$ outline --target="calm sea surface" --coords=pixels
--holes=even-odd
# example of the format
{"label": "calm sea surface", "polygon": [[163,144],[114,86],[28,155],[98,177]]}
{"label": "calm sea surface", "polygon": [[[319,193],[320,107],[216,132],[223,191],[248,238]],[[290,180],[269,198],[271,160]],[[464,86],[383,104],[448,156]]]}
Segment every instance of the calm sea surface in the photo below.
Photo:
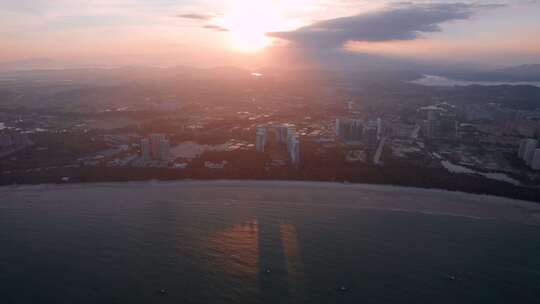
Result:
{"label": "calm sea surface", "polygon": [[474,81],[458,80],[447,78],[442,76],[430,75],[423,75],[423,77],[416,80],[410,82],[414,83],[427,86],[447,86],[451,87],[456,86],[469,86],[473,85],[488,86],[513,85],[524,85],[540,87],[540,82],[515,82],[493,81]]}
{"label": "calm sea surface", "polygon": [[140,183],[0,188],[0,303],[346,303],[540,303],[540,205],[490,197],[447,192],[374,186],[361,186],[306,183],[210,182],[160,183]]}

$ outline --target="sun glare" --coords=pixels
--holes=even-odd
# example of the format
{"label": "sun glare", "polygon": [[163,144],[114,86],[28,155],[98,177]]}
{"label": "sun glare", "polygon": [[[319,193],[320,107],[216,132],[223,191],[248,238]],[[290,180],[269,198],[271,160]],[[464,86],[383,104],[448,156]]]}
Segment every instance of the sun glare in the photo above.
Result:
{"label": "sun glare", "polygon": [[273,39],[267,36],[266,33],[280,30],[287,26],[287,22],[272,0],[239,0],[234,1],[228,13],[225,14],[218,23],[230,31],[231,43],[232,47],[236,50],[244,52],[257,52],[271,45]]}

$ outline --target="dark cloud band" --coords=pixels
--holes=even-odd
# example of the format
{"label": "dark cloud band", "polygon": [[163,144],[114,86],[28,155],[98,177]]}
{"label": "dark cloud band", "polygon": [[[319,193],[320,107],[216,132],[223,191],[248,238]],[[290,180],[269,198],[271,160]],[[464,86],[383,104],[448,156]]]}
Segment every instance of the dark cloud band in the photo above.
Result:
{"label": "dark cloud band", "polygon": [[398,3],[383,10],[371,12],[359,15],[328,20],[313,24],[294,31],[269,33],[270,36],[287,40],[294,43],[298,46],[310,48],[329,49],[338,48],[348,41],[370,41],[374,42],[398,40],[413,40],[418,38],[424,33],[441,31],[440,24],[445,22],[468,19],[479,10],[499,5],[481,5],[460,3],[446,4],[426,4]]}

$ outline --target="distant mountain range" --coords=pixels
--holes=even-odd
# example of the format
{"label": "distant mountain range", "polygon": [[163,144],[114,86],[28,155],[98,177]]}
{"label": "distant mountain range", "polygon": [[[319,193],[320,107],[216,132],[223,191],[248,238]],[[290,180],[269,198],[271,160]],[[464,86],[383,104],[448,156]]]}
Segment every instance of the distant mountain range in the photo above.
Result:
{"label": "distant mountain range", "polygon": [[504,77],[520,79],[526,79],[530,80],[532,79],[540,81],[540,64],[530,64],[528,65],[524,65],[503,69],[498,70],[494,72],[494,73]]}
{"label": "distant mountain range", "polygon": [[34,58],[30,59],[6,62],[0,62],[0,71],[25,71],[32,70],[57,69],[74,68],[77,66],[73,63],[61,62],[56,60],[45,58]]}
{"label": "distant mountain range", "polygon": [[[239,78],[246,77],[251,73],[247,70],[230,66],[211,68],[197,68],[185,66],[178,66],[167,68],[159,68],[146,66],[108,67],[65,61],[60,61],[47,58],[35,58],[31,59],[0,63],[0,75],[15,75],[20,79],[31,78],[36,75],[40,77],[47,75],[49,79],[69,79],[73,81],[93,79],[99,82],[104,80],[116,82],[124,80],[137,80],[141,79],[186,76],[204,79],[209,78]],[[411,80],[419,78],[424,74],[433,75],[438,75],[457,80],[474,81],[517,82],[533,82],[540,81],[540,64],[531,64],[488,70],[477,67],[461,67],[442,65],[421,65],[374,56],[355,56],[354,64],[344,65],[344,62],[353,62],[348,54],[335,57],[339,60],[329,65],[336,68],[320,67],[316,68],[322,75],[332,73],[360,76],[363,78],[376,77],[384,71],[386,78],[392,79]],[[274,70],[277,68],[268,68],[263,70]]]}
{"label": "distant mountain range", "polygon": [[45,70],[74,69],[89,68],[98,68],[103,66],[93,64],[83,64],[76,61],[58,60],[47,58],[31,58],[31,59],[12,61],[4,62],[0,62],[0,72],[15,71],[22,71]]}

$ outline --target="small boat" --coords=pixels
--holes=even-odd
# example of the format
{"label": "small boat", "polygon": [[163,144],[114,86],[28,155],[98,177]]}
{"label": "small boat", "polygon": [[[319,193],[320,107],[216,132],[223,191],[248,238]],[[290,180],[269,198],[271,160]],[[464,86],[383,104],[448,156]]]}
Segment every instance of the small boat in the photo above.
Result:
{"label": "small boat", "polygon": [[160,289],[159,291],[160,295],[161,293],[162,295],[167,293],[167,290],[165,289]]}
{"label": "small boat", "polygon": [[269,274],[270,272],[271,274],[271,269],[267,268],[266,270],[265,268],[265,273]]}
{"label": "small boat", "polygon": [[344,292],[350,291],[349,290],[349,288],[343,285],[341,287],[340,285],[339,291]]}

